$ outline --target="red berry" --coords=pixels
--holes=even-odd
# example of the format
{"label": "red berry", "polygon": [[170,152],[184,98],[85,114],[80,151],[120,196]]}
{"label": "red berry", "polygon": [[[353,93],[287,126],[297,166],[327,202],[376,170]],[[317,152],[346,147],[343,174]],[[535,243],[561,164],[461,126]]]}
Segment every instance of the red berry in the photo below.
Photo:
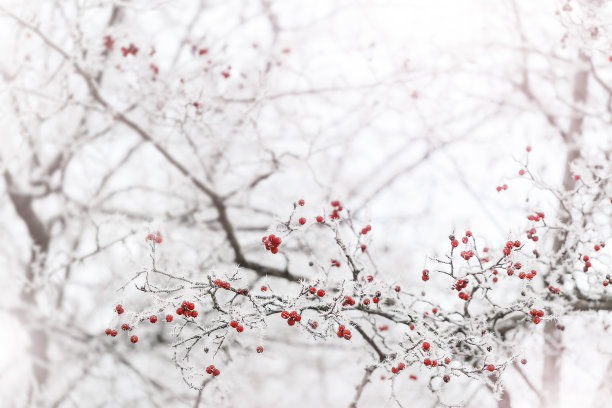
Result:
{"label": "red berry", "polygon": [[230,322],[230,326],[233,328],[236,328],[238,326],[238,322],[235,320],[234,320]]}
{"label": "red berry", "polygon": [[111,332],[111,336],[113,337],[117,336],[118,332],[117,330],[112,330]]}
{"label": "red berry", "polygon": [[267,286],[261,286],[260,290],[263,292],[267,291]]}
{"label": "red berry", "polygon": [[431,360],[429,358],[425,358],[424,360],[424,364],[428,366],[431,365]]}
{"label": "red berry", "polygon": [[298,203],[300,206],[304,206],[305,205],[305,201],[304,199],[300,199],[298,202]]}
{"label": "red berry", "polygon": [[257,346],[256,350],[258,354],[259,353],[262,353],[264,350],[265,349],[261,346]]}
{"label": "red berry", "polygon": [[399,286],[395,286],[394,290],[397,292],[400,292],[401,291],[401,287],[398,285]]}
{"label": "red berry", "polygon": [[133,343],[137,343],[138,341],[138,337],[135,335],[134,335],[130,337],[130,341]]}
{"label": "red berry", "polygon": [[317,215],[316,220],[318,223],[323,223],[324,219],[322,216],[318,216]]}
{"label": "red berry", "polygon": [[124,310],[121,304],[119,304],[116,306],[116,310],[118,314],[122,314],[124,311]]}
{"label": "red berry", "polygon": [[124,330],[129,330],[130,328],[130,326],[126,323],[125,323],[121,325],[121,329]]}
{"label": "red berry", "polygon": [[525,174],[525,170],[524,169],[520,169],[519,171],[519,175],[524,175]]}
{"label": "red berry", "polygon": [[326,294],[325,290],[321,289],[320,288],[317,292],[317,294],[320,298],[321,297],[325,296],[325,292]]}
{"label": "red berry", "polygon": [[113,331],[109,328],[108,327],[105,331],[106,335],[110,335],[112,332]]}
{"label": "red berry", "polygon": [[174,317],[170,314],[167,314],[166,317],[166,321],[168,322],[172,322],[173,318]]}
{"label": "red berry", "polygon": [[317,292],[317,289],[314,287],[310,287],[309,290],[310,293],[313,294]]}
{"label": "red berry", "polygon": [[373,302],[377,304],[378,302],[379,304],[380,299],[378,297],[374,297],[373,300]]}
{"label": "red berry", "polygon": [[438,311],[438,308],[433,308],[432,311],[435,315]]}
{"label": "red berry", "polygon": [[489,364],[488,366],[487,364],[487,370],[491,372],[495,370],[495,366],[493,364]]}
{"label": "red berry", "polygon": [[422,346],[423,350],[427,351],[428,350],[430,349],[430,344],[427,342],[423,342]]}
{"label": "red berry", "polygon": [[521,364],[525,365],[527,362],[527,360],[523,358],[522,360],[521,358]]}
{"label": "red berry", "polygon": [[299,218],[299,222],[302,226],[303,225],[306,223],[306,219],[304,217],[300,217],[302,218]]}
{"label": "red berry", "polygon": [[215,369],[212,370],[212,372],[213,376],[218,376],[220,374],[220,370],[219,370],[215,368]]}
{"label": "red berry", "polygon": [[526,145],[526,151],[529,152],[530,152],[532,148],[530,148],[532,147],[528,145],[527,147]]}
{"label": "red berry", "polygon": [[291,318],[292,319],[288,319],[287,321],[288,325],[292,326],[295,325],[295,320]]}
{"label": "red berry", "polygon": [[457,240],[455,239],[454,238],[451,242],[452,247],[457,247],[459,244]]}
{"label": "red berry", "polygon": [[155,315],[151,315],[149,319],[151,323],[156,323],[157,321],[157,316]]}
{"label": "red berry", "polygon": [[236,327],[237,332],[241,333],[242,332],[244,331],[244,327],[241,325],[240,325]]}

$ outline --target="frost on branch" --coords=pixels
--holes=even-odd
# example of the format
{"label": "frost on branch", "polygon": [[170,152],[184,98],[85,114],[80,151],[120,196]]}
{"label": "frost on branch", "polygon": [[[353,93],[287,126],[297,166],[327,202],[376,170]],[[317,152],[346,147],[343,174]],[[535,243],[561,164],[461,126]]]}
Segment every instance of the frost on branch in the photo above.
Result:
{"label": "frost on branch", "polygon": [[[553,320],[562,331],[564,315],[593,307],[603,298],[609,276],[604,278],[599,258],[610,225],[601,222],[610,216],[609,166],[576,163],[575,189],[564,194],[542,180],[528,167],[529,147],[516,182],[530,182],[534,188],[547,190],[560,207],[559,215],[552,217],[536,208],[527,214],[522,233],[490,246],[484,246],[485,238],[472,231],[454,232],[448,237],[447,252],[443,256],[429,259],[421,274],[423,287],[409,287],[385,280],[385,273],[378,268],[369,250],[374,229],[369,225],[361,225],[339,201],[332,201],[330,209],[318,208],[319,215],[308,219],[302,216],[304,201],[294,206],[286,221],[278,221],[262,239],[261,250],[273,257],[283,256],[289,261],[295,252],[309,254],[310,274],[287,286],[271,280],[262,286],[250,287],[247,270],[239,267],[230,273],[211,270],[201,274],[166,270],[155,261],[163,248],[160,234],[147,236],[152,263],[129,280],[148,297],[151,306],[131,317],[131,331],[152,321],[149,316],[169,314],[166,320],[171,327],[174,362],[189,387],[200,389],[212,377],[221,376],[232,355],[263,352],[266,340],[266,331],[282,323],[282,337],[300,336],[314,342],[336,342],[364,346],[370,355],[367,376],[376,370],[391,376],[415,374],[425,368],[430,390],[437,394],[447,382],[457,379],[482,382],[498,395],[502,392],[500,379],[506,368],[522,359],[520,351],[515,349],[516,336],[527,336],[544,321]],[[563,238],[559,251],[541,249],[547,240],[560,234]],[[432,280],[447,287],[447,291],[427,293]],[[440,296],[446,297],[444,307],[440,307]]]}

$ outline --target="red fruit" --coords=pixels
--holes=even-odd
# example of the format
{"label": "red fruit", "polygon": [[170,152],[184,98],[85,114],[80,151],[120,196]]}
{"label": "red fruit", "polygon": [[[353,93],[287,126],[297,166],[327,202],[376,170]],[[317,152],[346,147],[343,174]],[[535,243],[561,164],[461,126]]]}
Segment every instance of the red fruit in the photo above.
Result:
{"label": "red fruit", "polygon": [[399,363],[397,368],[400,370],[406,369],[405,368],[405,364],[401,362]]}
{"label": "red fruit", "polygon": [[313,294],[317,292],[317,289],[314,287],[310,287],[309,290],[310,293]]}
{"label": "red fruit", "polygon": [[211,366],[206,367],[206,373],[211,374],[212,374],[214,368],[215,367],[211,365]]}
{"label": "red fruit", "polygon": [[519,171],[519,175],[524,175],[525,174],[525,170],[524,169],[520,169]]}
{"label": "red fruit", "polygon": [[331,201],[331,205],[334,207],[336,207],[340,205],[340,202],[337,200],[333,200],[335,201]]}
{"label": "red fruit", "polygon": [[305,201],[304,199],[300,199],[298,202],[298,203],[300,206],[304,206],[305,205]]}
{"label": "red fruit", "polygon": [[578,180],[582,177],[579,175],[574,175],[574,179],[577,180]]}
{"label": "red fruit", "polygon": [[220,370],[219,370],[215,368],[212,371],[213,376],[215,376],[215,377],[219,375],[220,374]]}
{"label": "red fruit", "polygon": [[161,236],[157,236],[155,239],[156,243],[162,243],[162,238]]}
{"label": "red fruit", "polygon": [[317,215],[316,220],[318,223],[323,223],[324,219],[322,216],[318,216]]}
{"label": "red fruit", "polygon": [[124,330],[129,330],[130,328],[129,324],[125,323],[121,325],[121,329]]}
{"label": "red fruit", "polygon": [[487,370],[491,372],[495,370],[495,366],[492,364],[490,364],[486,366]]}
{"label": "red fruit", "polygon": [[532,148],[530,147],[532,146],[526,146],[526,151],[529,152],[530,152]]}
{"label": "red fruit", "polygon": [[166,317],[166,321],[168,322],[172,322],[173,320],[173,316],[171,314],[167,314]]}
{"label": "red fruit", "polygon": [[414,324],[410,324],[409,327],[411,330],[414,330],[415,327]]}
{"label": "red fruit", "polygon": [[367,278],[366,278],[369,282],[373,281],[374,277],[373,279],[373,276],[367,276]]}
{"label": "red fruit", "polygon": [[230,326],[233,328],[236,328],[238,326],[238,322],[235,320],[234,320],[230,322]]}
{"label": "red fruit", "polygon": [[263,292],[267,291],[267,286],[261,286],[260,290]]}
{"label": "red fruit", "polygon": [[455,239],[454,238],[451,242],[452,247],[457,247],[459,244],[457,240]]}
{"label": "red fruit", "polygon": [[135,335],[134,335],[130,337],[130,341],[133,343],[137,343],[138,341],[138,337]]}
{"label": "red fruit", "polygon": [[292,318],[291,318],[287,320],[288,325],[292,326],[295,325],[295,320]]}
{"label": "red fruit", "polygon": [[108,327],[105,331],[106,335],[110,335],[112,332],[113,331],[109,328]]}
{"label": "red fruit", "polygon": [[428,366],[431,365],[431,360],[429,358],[425,358],[424,360],[424,364]]}
{"label": "red fruit", "polygon": [[364,244],[361,244],[360,247],[363,253],[364,251],[365,253],[365,251],[367,248],[368,247]]}
{"label": "red fruit", "polygon": [[433,360],[431,364],[432,366],[433,367],[437,366],[437,360]]}
{"label": "red fruit", "polygon": [[594,247],[595,251],[599,251],[601,248],[599,245],[595,245]]}
{"label": "red fruit", "polygon": [[151,323],[156,323],[157,321],[157,316],[155,315],[151,315],[149,319]]}
{"label": "red fruit", "polygon": [[398,285],[399,286],[395,286],[394,290],[397,292],[400,292],[401,291],[401,287]]}
{"label": "red fruit", "polygon": [[410,379],[415,380],[417,379],[417,376],[413,374],[411,374],[410,377]]}
{"label": "red fruit", "polygon": [[118,332],[117,330],[112,330],[111,332],[111,336],[113,337],[117,336]]}
{"label": "red fruit", "polygon": [[391,369],[392,373],[396,374],[400,371],[395,367],[392,367]]}
{"label": "red fruit", "polygon": [[451,360],[450,359],[449,357],[446,357],[444,361],[445,361],[445,364],[449,364]]}
{"label": "red fruit", "polygon": [[435,315],[438,311],[438,308],[433,308],[432,311]]}
{"label": "red fruit", "polygon": [[122,314],[124,311],[124,310],[121,304],[118,304],[116,307],[116,311],[118,314]]}
{"label": "red fruit", "polygon": [[289,318],[290,315],[288,311],[282,311],[281,313],[281,317],[285,319]]}
{"label": "red fruit", "polygon": [[430,344],[427,342],[423,342],[422,346],[423,350],[428,351],[430,348]]}
{"label": "red fruit", "polygon": [[525,365],[527,362],[527,360],[523,358],[522,360],[521,358],[521,364]]}
{"label": "red fruit", "polygon": [[[259,353],[262,353],[264,350],[265,349],[261,346],[257,346],[256,350],[258,354]],[[302,199],[301,201],[303,201]]]}
{"label": "red fruit", "polygon": [[373,300],[373,302],[377,304],[378,302],[379,304],[380,299],[378,297],[374,297]]}
{"label": "red fruit", "polygon": [[365,305],[369,305],[370,304],[370,300],[369,298],[365,298],[363,301],[364,306]]}
{"label": "red fruit", "polygon": [[299,218],[299,222],[302,226],[303,225],[306,223],[306,219],[304,217],[300,217],[302,218]]}
{"label": "red fruit", "polygon": [[184,311],[183,308],[177,308],[176,313],[176,314],[181,315],[182,315]]}
{"label": "red fruit", "polygon": [[540,309],[537,313],[538,318],[539,317],[543,317],[544,316],[544,312],[541,310]]}
{"label": "red fruit", "polygon": [[536,324],[539,324],[541,320],[538,316],[536,316],[533,318],[533,322]]}
{"label": "red fruit", "polygon": [[241,325],[240,325],[236,327],[237,332],[241,333],[242,332],[244,331],[244,327]]}
{"label": "red fruit", "polygon": [[321,289],[320,288],[317,292],[317,296],[321,297],[325,296],[325,292],[326,294],[325,290]]}
{"label": "red fruit", "polygon": [[463,237],[462,240],[462,241],[465,245],[468,241],[468,238],[467,237]]}

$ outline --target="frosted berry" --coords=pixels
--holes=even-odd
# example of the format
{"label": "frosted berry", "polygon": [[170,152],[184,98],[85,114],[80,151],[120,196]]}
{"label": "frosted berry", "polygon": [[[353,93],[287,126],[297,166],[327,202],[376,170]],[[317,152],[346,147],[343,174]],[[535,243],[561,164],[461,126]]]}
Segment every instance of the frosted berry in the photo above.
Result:
{"label": "frosted berry", "polygon": [[166,321],[168,322],[172,322],[173,320],[173,316],[171,314],[167,314],[166,317]]}
{"label": "frosted berry", "polygon": [[135,335],[134,335],[130,337],[130,341],[133,343],[137,343],[138,341],[138,337]]}
{"label": "frosted berry", "polygon": [[151,317],[150,315],[149,321],[152,323],[156,323],[157,321],[157,317],[156,315],[152,315]]}

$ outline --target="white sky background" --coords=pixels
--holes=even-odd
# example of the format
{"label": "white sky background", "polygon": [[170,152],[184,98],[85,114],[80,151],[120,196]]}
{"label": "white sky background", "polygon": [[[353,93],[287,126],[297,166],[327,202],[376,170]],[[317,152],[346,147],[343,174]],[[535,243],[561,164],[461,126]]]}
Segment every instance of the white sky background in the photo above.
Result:
{"label": "white sky background", "polygon": [[[219,150],[215,188],[228,192],[264,169],[259,161],[271,151],[284,158],[281,169],[249,196],[239,195],[235,204],[248,204],[286,218],[295,199],[304,198],[313,206],[304,209],[309,219],[320,213],[330,199],[340,199],[349,208],[361,209],[356,218],[374,227],[370,249],[385,279],[441,293],[440,307],[459,301],[442,297],[446,286],[426,287],[419,279],[427,258],[447,250],[449,233],[470,228],[482,241],[495,245],[523,231],[526,211],[555,212],[555,202],[515,177],[530,144],[532,168],[554,185],[561,182],[565,149],[558,135],[509,82],[519,79],[518,49],[520,41],[509,0],[351,1],[283,1],[271,3],[282,29],[274,46],[268,24],[257,1],[209,1],[203,18],[194,24],[193,42],[208,48],[213,68],[204,75],[205,62],[184,51],[173,65],[177,44],[196,9],[196,1],[131,1],[125,24],[113,31],[105,30],[109,2],[79,1],[72,2],[0,0],[0,5],[25,19],[34,18],[53,39],[69,48],[73,46],[67,33],[80,31],[93,56],[102,51],[102,35],[117,37],[116,48],[134,41],[145,55],[152,45],[157,52],[151,58],[123,59],[117,51],[108,63],[103,95],[122,109],[137,101],[141,104],[132,117],[155,132],[161,142],[193,168],[198,168],[197,158],[190,152],[180,129],[169,125],[168,118],[182,117],[192,101],[223,107],[223,112],[208,111],[187,130],[204,151]],[[174,250],[184,266],[197,264],[199,251],[217,244],[207,233],[180,229],[164,219],[165,213],[183,210],[181,198],[194,196],[189,184],[174,173],[147,147],[109,183],[108,192],[135,185],[152,187],[156,192],[131,193],[110,198],[91,219],[103,225],[101,238],[107,242],[134,227],[142,231],[103,258],[96,258],[75,268],[76,283],[69,292],[69,302],[80,312],[48,317],[74,321],[90,334],[102,333],[109,323],[118,288],[135,269],[148,262],[141,238],[150,229],[161,229],[167,237],[164,258],[171,263]],[[285,327],[277,326],[261,358],[236,358],[225,370],[208,402],[222,397],[231,406],[310,406],[347,407],[367,361],[367,352],[339,347],[310,347],[299,335],[287,341]],[[550,108],[566,116],[571,98],[572,61],[577,59],[576,44],[587,48],[604,78],[610,78],[611,2],[604,2],[597,15],[581,14],[579,5],[569,25],[571,34],[597,20],[603,34],[595,41],[572,35],[565,50],[559,45],[565,30],[555,13],[563,2],[521,0],[517,2],[531,48],[568,60],[554,65],[546,57],[532,57],[528,66],[535,74],[533,85]],[[85,89],[74,76],[68,82],[40,88],[44,61],[52,61],[35,38],[27,39],[8,17],[0,17],[0,69],[3,75],[21,72],[17,82],[0,81],[0,167],[27,179],[29,147],[12,108],[10,95],[35,91],[61,99],[69,88],[78,100],[85,97]],[[611,396],[609,390],[599,391],[601,376],[610,359],[608,316],[603,314],[565,323],[563,372],[562,407],[597,406]],[[79,202],[89,202],[103,171],[137,140],[126,128],[116,127],[109,135],[82,149],[68,171],[66,193]],[[26,333],[8,313],[0,314],[0,401],[23,402],[22,384],[27,376]],[[19,269],[26,258],[29,241],[6,196],[0,197],[1,239],[8,247],[0,254],[1,308],[17,301]],[[70,142],[78,106],[32,131],[42,158]],[[75,392],[76,407],[88,390],[99,389],[101,393],[131,393],[135,400],[148,390],[130,390],[130,376],[117,388],[107,377],[116,368],[111,358],[95,365],[96,379]],[[587,109],[596,119],[585,123],[585,146],[594,155],[612,144],[604,105],[593,102]],[[180,388],[182,383],[170,360],[148,360],[144,334],[141,349],[117,348],[135,363]],[[419,407],[433,403],[424,383],[409,381],[406,375],[393,384],[399,400]],[[450,383],[445,395],[455,404],[473,394],[470,406],[495,406],[487,390]],[[530,363],[526,371],[532,383],[539,384],[542,347],[538,327],[531,338],[519,343]],[[388,397],[391,385],[376,376],[361,399],[363,407],[396,406]],[[537,406],[537,400],[516,372],[506,375],[514,406]],[[53,99],[31,97],[20,115],[27,122],[58,107]],[[448,142],[415,168],[376,193],[382,181],[420,159],[426,149]],[[83,235],[82,254],[93,248],[92,224],[82,230],[75,224],[69,233]],[[272,225],[275,216],[239,214],[246,226]],[[48,218],[65,207],[65,201],[43,202]],[[92,117],[92,132],[113,122],[107,114]],[[145,216],[139,223],[113,214],[117,208]],[[259,236],[243,234],[245,248],[257,248]],[[247,99],[256,96],[259,103],[222,103],[220,98]],[[160,67],[159,81],[149,81],[151,61]],[[49,262],[52,269],[66,260],[60,250]],[[89,69],[96,67],[95,57],[86,57],[82,64]],[[65,350],[58,346],[49,353],[60,361]],[[218,73],[231,64],[231,76],[226,81]],[[499,194],[495,187],[506,182],[511,189]],[[267,62],[277,63],[267,76],[263,74]],[[61,393],[67,379],[58,379],[56,393]],[[191,402],[175,401],[166,406],[190,406]],[[65,11],[68,29],[54,5]],[[260,255],[263,263],[283,261]],[[86,10],[75,16],[74,3]],[[180,77],[188,78],[189,86],[180,86]],[[59,238],[57,249],[68,245]],[[596,93],[592,100],[605,100]]]}

